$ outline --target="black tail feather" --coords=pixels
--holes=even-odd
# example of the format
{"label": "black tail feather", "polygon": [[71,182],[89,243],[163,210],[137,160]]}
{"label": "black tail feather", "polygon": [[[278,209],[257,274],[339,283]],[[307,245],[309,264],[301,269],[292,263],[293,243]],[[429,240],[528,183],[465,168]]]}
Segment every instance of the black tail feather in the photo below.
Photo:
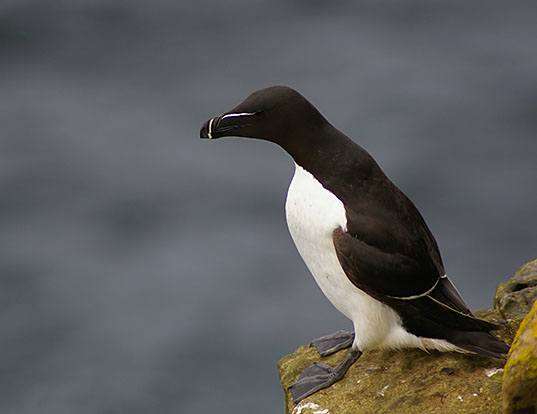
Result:
{"label": "black tail feather", "polygon": [[487,332],[467,332],[459,331],[450,342],[465,350],[481,355],[500,359],[509,351],[509,347],[506,343]]}

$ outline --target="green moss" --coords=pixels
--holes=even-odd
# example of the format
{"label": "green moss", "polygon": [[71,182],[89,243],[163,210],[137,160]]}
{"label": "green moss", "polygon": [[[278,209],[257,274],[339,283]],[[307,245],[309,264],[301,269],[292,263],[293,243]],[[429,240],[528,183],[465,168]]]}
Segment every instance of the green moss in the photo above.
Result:
{"label": "green moss", "polygon": [[[319,407],[316,411],[327,409],[333,414],[388,413],[447,413],[451,412],[464,413],[501,413],[500,393],[501,389],[501,375],[486,376],[488,371],[501,366],[501,362],[457,354],[426,353],[416,350],[402,352],[386,351],[374,351],[364,354],[342,381],[327,389],[319,392],[304,400],[304,404],[312,403]],[[301,347],[294,353],[282,359],[280,365],[282,385],[286,388],[297,378],[302,369],[320,358],[313,349]],[[325,360],[330,364],[334,364],[344,357],[345,350]],[[290,414],[294,407],[287,395],[288,411]]]}

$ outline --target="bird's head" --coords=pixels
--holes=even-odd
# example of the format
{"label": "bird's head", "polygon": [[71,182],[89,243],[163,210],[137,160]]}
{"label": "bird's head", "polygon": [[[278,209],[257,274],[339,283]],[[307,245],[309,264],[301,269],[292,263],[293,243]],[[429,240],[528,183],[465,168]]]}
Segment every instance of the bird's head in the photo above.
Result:
{"label": "bird's head", "polygon": [[306,136],[310,131],[312,132],[326,121],[316,108],[305,98],[292,88],[284,86],[273,86],[254,92],[243,101],[232,109],[218,116],[209,119],[202,127],[200,133],[200,138],[213,139],[231,136],[261,139],[277,143],[288,151],[302,136]]}

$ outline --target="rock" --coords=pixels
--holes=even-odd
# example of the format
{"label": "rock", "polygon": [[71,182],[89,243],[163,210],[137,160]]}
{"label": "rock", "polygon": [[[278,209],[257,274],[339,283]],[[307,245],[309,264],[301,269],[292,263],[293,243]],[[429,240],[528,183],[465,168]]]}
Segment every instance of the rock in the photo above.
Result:
{"label": "rock", "polygon": [[521,324],[516,335],[509,353],[509,357],[505,369],[503,379],[503,403],[506,414],[529,413],[537,413],[537,301],[530,312],[525,318]]}
{"label": "rock", "polygon": [[494,306],[505,320],[513,319],[520,322],[537,299],[537,260],[533,260],[520,268],[514,276],[504,283],[500,284],[497,289],[494,300]]}
{"label": "rock", "polygon": [[[418,350],[366,352],[350,370],[342,381],[305,399],[297,407],[292,403],[289,393],[285,391],[286,412],[290,414],[320,414],[443,413],[491,413],[502,413],[502,376],[504,361],[470,355],[433,352],[429,354]],[[510,344],[522,319],[530,309],[537,296],[537,260],[525,265],[509,280],[498,287],[492,309],[475,312],[479,317],[500,324],[501,328],[495,333]],[[278,364],[281,383],[285,390],[295,381],[302,370],[314,362],[321,361],[334,366],[343,359],[346,350],[322,359],[313,348],[302,346],[293,353],[282,358]]]}

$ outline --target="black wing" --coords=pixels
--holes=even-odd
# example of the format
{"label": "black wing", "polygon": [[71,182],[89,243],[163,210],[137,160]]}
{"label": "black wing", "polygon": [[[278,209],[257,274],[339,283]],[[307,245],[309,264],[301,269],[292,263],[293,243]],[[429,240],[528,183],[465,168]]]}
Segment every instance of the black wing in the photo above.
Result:
{"label": "black wing", "polygon": [[[468,331],[489,331],[497,327],[494,324],[475,318],[449,280],[439,271],[444,269],[437,266],[434,260],[427,256],[425,248],[421,257],[415,252],[412,256],[392,248],[387,251],[378,246],[371,245],[341,229],[336,229],[333,234],[333,240],[337,256],[346,275],[353,284],[376,299],[390,306],[400,314],[407,329],[419,336],[442,338],[444,328]],[[397,241],[391,240],[386,242],[393,246]],[[376,237],[378,241],[382,234],[377,232]]]}

